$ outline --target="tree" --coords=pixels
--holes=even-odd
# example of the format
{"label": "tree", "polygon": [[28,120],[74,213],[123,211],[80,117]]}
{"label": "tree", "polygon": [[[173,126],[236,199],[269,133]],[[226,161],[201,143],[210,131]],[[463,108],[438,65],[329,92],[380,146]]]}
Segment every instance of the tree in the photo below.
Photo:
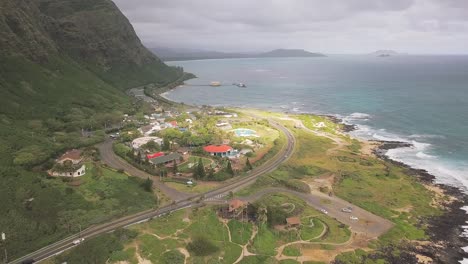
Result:
{"label": "tree", "polygon": [[195,237],[187,246],[188,251],[190,251],[193,255],[198,256],[205,256],[209,255],[218,251],[219,249],[215,244],[208,239],[204,237],[200,236],[201,237]]}
{"label": "tree", "polygon": [[214,169],[212,168],[210,168],[208,174],[208,179],[213,179],[214,177]]}
{"label": "tree", "polygon": [[257,220],[260,225],[262,225],[266,223],[268,219],[267,215],[268,213],[268,212],[267,208],[263,205],[262,205],[258,208],[257,213]]}
{"label": "tree", "polygon": [[164,137],[163,141],[162,150],[166,151],[170,150],[170,142],[168,138],[166,137]]}
{"label": "tree", "polygon": [[174,176],[178,171],[178,169],[177,162],[174,158],[173,163],[173,170]]}
{"label": "tree", "polygon": [[150,151],[159,151],[161,149],[159,144],[157,143],[153,140],[150,141],[141,147],[148,149]]}
{"label": "tree", "polygon": [[148,177],[144,182],[142,185],[145,191],[150,192],[154,191],[153,190],[152,188],[153,184],[153,181]]}
{"label": "tree", "polygon": [[199,179],[201,179],[205,177],[206,175],[205,169],[203,163],[202,158],[199,158],[199,159],[198,163],[197,168]]}
{"label": "tree", "polygon": [[231,161],[230,162],[229,160],[226,168],[226,172],[231,175],[234,176],[234,170],[233,172]]}
{"label": "tree", "polygon": [[249,171],[250,170],[253,168],[250,162],[249,158],[247,158],[246,163],[246,167]]}

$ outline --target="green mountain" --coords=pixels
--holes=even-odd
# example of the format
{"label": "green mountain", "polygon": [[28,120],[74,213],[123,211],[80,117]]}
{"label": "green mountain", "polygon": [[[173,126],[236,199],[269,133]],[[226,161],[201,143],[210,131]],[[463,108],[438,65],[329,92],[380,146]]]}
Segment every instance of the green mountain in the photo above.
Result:
{"label": "green mountain", "polygon": [[[92,212],[101,212],[109,217],[116,213],[131,211],[130,207],[123,207],[123,197],[113,198],[112,202],[107,202],[113,194],[107,194],[95,201],[86,199],[58,179],[48,179],[45,172],[51,165],[55,157],[71,148],[89,146],[103,140],[105,126],[120,123],[123,112],[140,111],[139,105],[133,103],[125,93],[126,88],[152,83],[162,86],[181,78],[183,69],[169,67],[142,45],[129,22],[111,0],[1,0],[0,5],[0,210],[0,232],[7,232],[9,256],[15,257],[51,242],[71,232],[76,232],[77,223],[86,226],[97,221]],[[73,230],[65,224],[74,219]],[[107,203],[105,210],[100,207]],[[94,131],[87,134],[82,131]]]}
{"label": "green mountain", "polygon": [[0,70],[1,89],[5,95],[0,98],[0,112],[21,113],[29,113],[32,107],[37,114],[37,105],[33,102],[41,102],[40,108],[49,107],[57,101],[55,95],[60,94],[60,104],[74,104],[89,100],[89,93],[96,93],[96,99],[112,102],[123,93],[114,88],[122,89],[148,83],[164,84],[173,80],[180,74],[180,70],[168,67],[142,45],[129,22],[112,2],[108,0],[5,0],[0,3],[0,57],[3,61]]}
{"label": "green mountain", "polygon": [[278,49],[267,52],[259,54],[259,57],[326,57],[326,56],[320,53],[314,53],[301,49]]}
{"label": "green mountain", "polygon": [[301,49],[277,49],[266,52],[232,53],[213,51],[196,50],[186,49],[175,49],[159,47],[160,48],[151,48],[150,50],[155,53],[159,55],[162,60],[166,61],[189,60],[212,59],[221,59],[244,58],[258,58],[281,57],[326,57],[326,55],[319,53],[314,53]]}

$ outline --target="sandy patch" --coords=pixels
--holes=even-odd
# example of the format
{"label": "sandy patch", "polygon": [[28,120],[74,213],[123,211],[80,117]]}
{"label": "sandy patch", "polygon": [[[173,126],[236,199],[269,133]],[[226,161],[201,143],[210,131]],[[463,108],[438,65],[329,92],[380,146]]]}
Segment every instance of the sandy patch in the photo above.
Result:
{"label": "sandy patch", "polygon": [[363,155],[375,157],[375,156],[373,152],[375,149],[379,147],[382,143],[373,141],[360,141],[361,143],[361,152]]}
{"label": "sandy patch", "polygon": [[303,180],[302,181],[307,184],[308,184],[312,191],[316,191],[320,192],[320,189],[326,187],[329,191],[333,191],[333,187],[335,180],[335,174],[331,173],[328,173],[312,178],[307,178]]}
{"label": "sandy patch", "polygon": [[424,187],[434,193],[434,196],[431,202],[431,206],[438,207],[444,207],[448,204],[450,204],[455,201],[457,200],[457,198],[446,194],[444,190],[436,185],[424,184]]}

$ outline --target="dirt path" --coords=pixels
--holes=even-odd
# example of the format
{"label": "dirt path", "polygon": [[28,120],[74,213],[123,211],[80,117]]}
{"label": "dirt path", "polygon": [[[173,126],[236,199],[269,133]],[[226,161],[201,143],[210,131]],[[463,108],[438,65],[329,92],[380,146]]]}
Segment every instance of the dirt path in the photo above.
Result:
{"label": "dirt path", "polygon": [[255,237],[258,233],[258,229],[256,225],[253,226],[252,234],[248,242],[244,245],[240,245],[242,248],[241,254],[242,253],[239,257],[233,264],[236,264],[240,262],[244,257],[248,256],[257,255],[248,251],[248,245],[253,241]]}

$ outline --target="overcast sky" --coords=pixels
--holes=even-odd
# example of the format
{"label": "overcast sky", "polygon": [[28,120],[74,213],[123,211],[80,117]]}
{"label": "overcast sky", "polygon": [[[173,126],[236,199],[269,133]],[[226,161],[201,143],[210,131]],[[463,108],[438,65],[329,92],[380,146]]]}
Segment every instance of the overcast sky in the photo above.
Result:
{"label": "overcast sky", "polygon": [[165,47],[228,51],[263,51],[278,48],[302,48],[313,52],[334,53],[367,53],[381,49],[392,49],[400,52],[417,53],[437,53],[468,54],[468,0],[230,0],[113,0],[130,20],[140,38],[147,47]]}

